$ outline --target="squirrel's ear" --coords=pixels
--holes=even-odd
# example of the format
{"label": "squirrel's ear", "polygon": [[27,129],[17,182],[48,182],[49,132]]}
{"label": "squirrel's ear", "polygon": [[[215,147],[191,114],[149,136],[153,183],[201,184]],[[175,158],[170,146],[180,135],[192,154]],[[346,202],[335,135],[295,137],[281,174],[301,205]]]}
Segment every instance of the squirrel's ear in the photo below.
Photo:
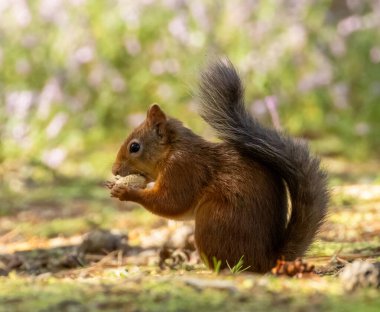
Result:
{"label": "squirrel's ear", "polygon": [[158,136],[162,138],[164,137],[165,133],[166,124],[167,118],[164,112],[163,112],[158,104],[152,104],[148,110],[147,115],[147,120],[150,126],[156,130]]}
{"label": "squirrel's ear", "polygon": [[153,124],[159,122],[166,122],[166,116],[164,112],[163,112],[158,104],[152,104],[148,110],[147,115],[147,119]]}

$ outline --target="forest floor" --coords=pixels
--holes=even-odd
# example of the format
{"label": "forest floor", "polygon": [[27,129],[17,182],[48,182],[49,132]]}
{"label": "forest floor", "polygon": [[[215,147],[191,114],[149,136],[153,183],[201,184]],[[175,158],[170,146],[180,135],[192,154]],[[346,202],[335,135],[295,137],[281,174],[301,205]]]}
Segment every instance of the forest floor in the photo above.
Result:
{"label": "forest floor", "polygon": [[273,274],[257,275],[244,272],[244,262],[240,272],[212,272],[202,264],[193,248],[191,223],[169,222],[159,218],[132,204],[121,203],[108,197],[108,192],[96,181],[75,181],[65,180],[43,185],[30,184],[22,196],[3,191],[0,196],[0,311],[254,311],[379,311],[380,303],[379,290],[373,287],[359,287],[352,291],[347,291],[347,281],[343,282],[338,275],[349,262],[361,259],[371,262],[380,262],[380,166],[374,162],[355,165],[334,159],[329,159],[324,162],[331,176],[332,197],[329,217],[318,238],[303,261],[309,266],[314,265],[312,273],[284,274],[277,276]]}

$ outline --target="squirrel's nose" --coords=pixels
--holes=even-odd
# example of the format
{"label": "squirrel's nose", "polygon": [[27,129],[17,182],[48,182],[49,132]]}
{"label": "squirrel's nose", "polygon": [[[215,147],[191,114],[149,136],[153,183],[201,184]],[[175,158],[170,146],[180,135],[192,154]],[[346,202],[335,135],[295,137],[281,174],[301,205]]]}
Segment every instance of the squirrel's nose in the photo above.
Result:
{"label": "squirrel's nose", "polygon": [[112,172],[114,176],[118,175],[124,177],[128,175],[129,173],[128,167],[126,167],[126,165],[122,163],[115,163],[112,168]]}

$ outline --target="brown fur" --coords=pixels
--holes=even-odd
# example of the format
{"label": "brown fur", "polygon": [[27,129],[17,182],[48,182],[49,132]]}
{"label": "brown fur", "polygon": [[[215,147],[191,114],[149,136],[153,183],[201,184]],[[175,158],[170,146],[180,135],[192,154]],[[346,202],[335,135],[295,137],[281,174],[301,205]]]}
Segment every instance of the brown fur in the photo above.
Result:
{"label": "brown fur", "polygon": [[[167,118],[158,105],[154,104],[148,111],[146,120],[125,140],[118,153],[113,168],[113,173],[123,175],[134,173],[141,173],[156,185],[150,189],[130,189],[122,185],[107,184],[111,190],[111,195],[125,201],[137,202],[153,213],[163,217],[177,220],[186,219],[195,219],[195,239],[198,250],[202,257],[206,257],[208,264],[213,267],[213,258],[220,260],[223,268],[228,264],[233,267],[243,255],[244,266],[255,272],[267,272],[282,255],[290,259],[303,254],[309,245],[323,220],[326,210],[327,201],[324,174],[319,171],[317,159],[310,158],[306,148],[288,139],[286,143],[291,151],[300,154],[300,161],[306,169],[298,175],[296,170],[299,166],[285,154],[276,156],[276,150],[268,152],[268,161],[259,153],[265,152],[277,144],[286,152],[280,137],[275,133],[253,124],[272,146],[258,146],[255,153],[250,153],[250,147],[240,147],[239,142],[234,140],[232,131],[239,131],[239,135],[244,135],[251,123],[242,107],[237,117],[241,117],[243,125],[237,124],[241,129],[234,126],[228,127],[232,134],[222,143],[208,142],[185,127],[176,119]],[[234,95],[232,85],[231,90],[218,90],[212,98],[222,95],[221,102],[227,98],[224,110],[232,116],[220,118],[215,109],[205,110],[202,115],[210,117],[223,130],[223,122],[234,119],[227,106],[229,100],[233,100],[239,95]],[[288,212],[286,189],[286,184],[290,189],[292,202],[294,205],[288,226],[286,217]],[[129,152],[130,142],[140,142],[142,150],[135,155]],[[308,184],[312,182],[319,187],[315,190]],[[207,92],[212,92],[212,87],[216,85],[207,86]],[[219,76],[224,79],[229,76],[223,73]],[[271,156],[276,162],[271,166]],[[225,97],[223,91],[230,92]]]}

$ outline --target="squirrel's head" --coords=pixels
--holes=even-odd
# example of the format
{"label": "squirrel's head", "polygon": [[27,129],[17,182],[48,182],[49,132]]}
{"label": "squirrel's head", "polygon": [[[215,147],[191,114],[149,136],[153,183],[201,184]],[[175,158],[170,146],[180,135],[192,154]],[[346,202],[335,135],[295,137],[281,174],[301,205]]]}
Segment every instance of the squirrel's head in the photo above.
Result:
{"label": "squirrel's head", "polygon": [[152,181],[156,179],[159,171],[159,165],[167,156],[170,148],[170,144],[174,136],[174,132],[166,115],[157,104],[153,104],[148,110],[146,120],[140,125],[129,135],[120,148],[112,168],[113,174],[123,176],[131,174],[142,174],[148,181]]}

